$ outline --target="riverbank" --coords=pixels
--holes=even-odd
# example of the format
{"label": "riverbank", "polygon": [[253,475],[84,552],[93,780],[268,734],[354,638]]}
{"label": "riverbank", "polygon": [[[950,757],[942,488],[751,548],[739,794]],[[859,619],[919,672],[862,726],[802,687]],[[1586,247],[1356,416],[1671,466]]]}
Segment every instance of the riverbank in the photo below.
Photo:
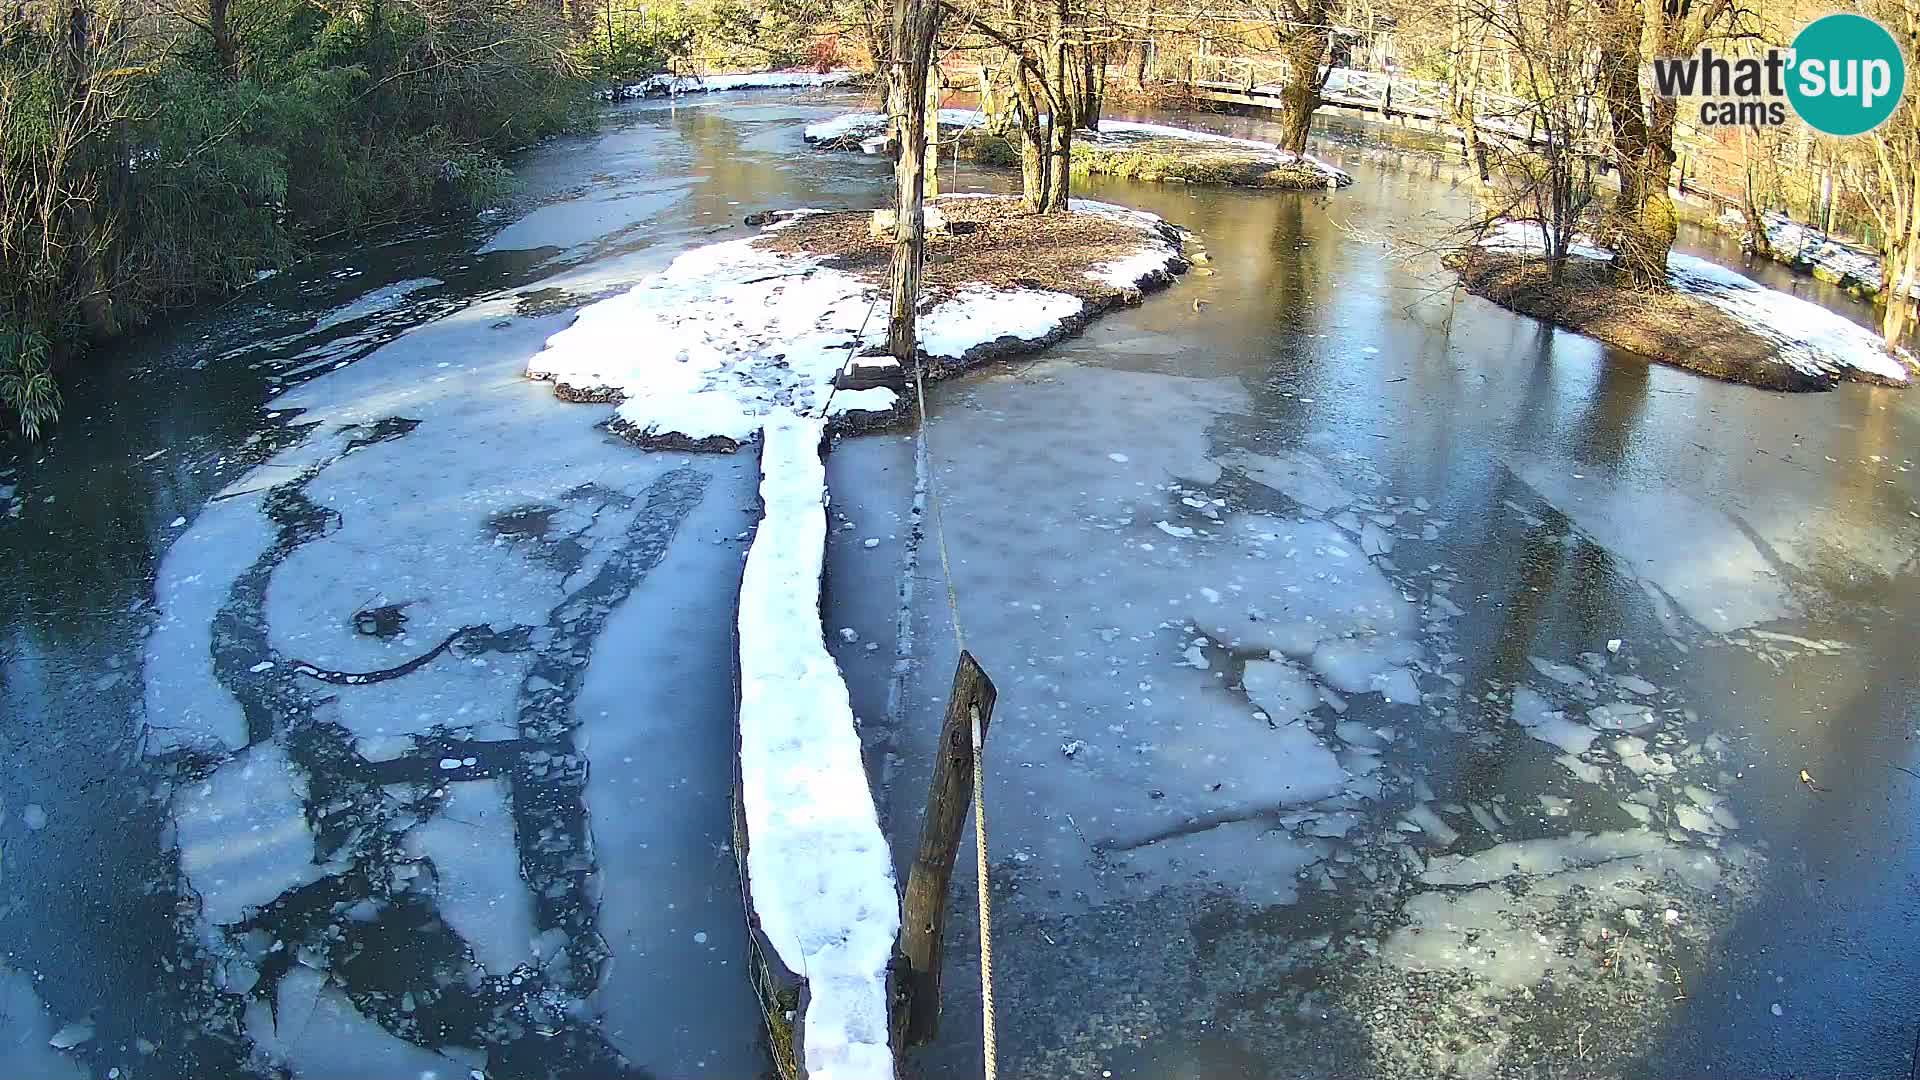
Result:
{"label": "riverbank", "polygon": [[[753,438],[769,415],[779,412],[826,418],[832,430],[863,431],[886,426],[908,415],[907,375],[893,358],[878,354],[886,336],[885,302],[893,239],[874,230],[872,212],[788,211],[755,216],[769,222],[757,236],[695,248],[621,296],[588,306],[526,366],[529,377],[553,381],[556,396],[575,402],[621,402],[611,425],[615,432],[644,447],[728,451]],[[1178,230],[1154,215],[1097,202],[1075,199],[1070,214],[1026,215],[1011,198],[956,195],[933,202],[946,226],[929,238],[924,300],[917,327],[924,373],[938,379],[989,360],[1038,351],[1080,330],[1101,312],[1140,299],[1143,290],[1164,286],[1186,267]]]}
{"label": "riverbank", "polygon": [[1551,280],[1535,226],[1508,222],[1474,245],[1443,259],[1468,291],[1516,311],[1577,331],[1648,359],[1716,378],[1780,392],[1828,391],[1845,380],[1904,389],[1912,379],[1911,359],[1890,353],[1873,333],[1826,310],[1697,257],[1676,253],[1669,254],[1669,291],[1655,293],[1624,288],[1615,283],[1611,253],[1584,242],[1574,244],[1558,281]]}
{"label": "riverbank", "polygon": [[[1872,301],[1878,299],[1881,289],[1882,261],[1878,253],[1848,244],[1778,212],[1768,211],[1762,215],[1768,244],[1765,257],[1838,287],[1857,299]],[[1730,208],[1712,222],[1719,230],[1742,240],[1744,247],[1753,250],[1746,218],[1739,210]]]}
{"label": "riverbank", "polygon": [[773,71],[694,75],[659,74],[634,82],[627,82],[598,93],[600,100],[631,100],[636,98],[765,89],[805,90],[850,85],[869,77],[849,69],[828,71]]}
{"label": "riverbank", "polygon": [[[1342,187],[1353,182],[1351,175],[1310,155],[1294,155],[1272,144],[1160,124],[1106,120],[1097,131],[1076,131],[1071,151],[1074,170],[1089,174],[1146,181],[1289,190],[1310,190]],[[985,131],[985,118],[978,110],[944,109],[939,112],[940,139],[947,152],[963,160],[996,167],[1019,167],[1020,150],[1011,137]],[[860,151],[885,138],[886,118],[879,113],[851,113],[808,127],[804,137],[818,149]]]}

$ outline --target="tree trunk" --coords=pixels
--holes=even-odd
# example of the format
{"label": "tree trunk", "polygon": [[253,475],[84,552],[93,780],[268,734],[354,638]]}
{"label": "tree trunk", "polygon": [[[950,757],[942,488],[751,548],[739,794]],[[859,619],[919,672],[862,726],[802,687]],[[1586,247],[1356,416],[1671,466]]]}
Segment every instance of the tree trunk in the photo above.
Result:
{"label": "tree trunk", "polygon": [[924,0],[894,0],[889,78],[889,96],[899,141],[895,163],[896,185],[896,222],[891,281],[891,300],[887,349],[905,368],[914,361],[916,349],[916,311],[924,265],[924,187],[927,156],[927,88],[934,39],[943,9]]}
{"label": "tree trunk", "polygon": [[230,0],[207,0],[207,24],[211,41],[223,75],[229,81],[238,81],[240,73],[239,45],[230,21]]}
{"label": "tree trunk", "polygon": [[1066,212],[1069,204],[1071,165],[1071,143],[1074,124],[1074,108],[1066,33],[1070,13],[1069,0],[1057,0],[1049,12],[1049,35],[1045,59],[1046,93],[1049,115],[1047,129],[1047,170],[1045,194],[1040,209],[1047,213]]}
{"label": "tree trunk", "polygon": [[940,95],[940,72],[937,66],[930,62],[927,66],[924,84],[924,110],[925,154],[923,196],[928,200],[938,197],[939,133],[938,122]]}
{"label": "tree trunk", "polygon": [[1077,93],[1074,126],[1083,130],[1098,131],[1104,91],[1104,46],[1084,45],[1079,47],[1077,59],[1079,70],[1076,87]]}
{"label": "tree trunk", "polygon": [[1042,118],[1041,98],[1033,83],[1033,77],[1024,65],[1016,64],[1015,79],[1022,172],[1022,204],[1024,209],[1037,213],[1045,210],[1049,190],[1049,163],[1046,125]]}
{"label": "tree trunk", "polygon": [[1057,115],[1050,119],[1048,130],[1048,169],[1046,195],[1042,208],[1045,213],[1065,212],[1069,209],[1070,189],[1072,124],[1063,122]]}
{"label": "tree trunk", "polygon": [[1305,153],[1313,113],[1321,102],[1321,65],[1328,49],[1329,35],[1327,27],[1329,5],[1322,0],[1306,6],[1302,24],[1294,28],[1282,51],[1288,66],[1287,79],[1281,94],[1281,148],[1295,154]]}
{"label": "tree trunk", "polygon": [[[1883,242],[1883,277],[1881,299],[1885,305],[1882,317],[1882,331],[1888,348],[1904,347],[1911,334],[1915,313],[1914,292],[1920,288],[1920,218],[1914,214],[1915,206],[1909,203],[1906,229],[1898,235],[1889,235]],[[1912,178],[1912,198],[1920,201],[1920,170]]]}
{"label": "tree trunk", "polygon": [[[1621,284],[1640,289],[1663,289],[1666,284],[1666,260],[1677,231],[1672,203],[1668,192],[1673,154],[1671,145],[1673,102],[1666,101],[1665,147],[1659,146],[1660,124],[1651,123],[1641,104],[1638,40],[1636,36],[1630,52],[1624,42],[1612,42],[1601,51],[1600,82],[1610,127],[1620,188],[1608,237],[1617,254],[1616,267]],[[1655,99],[1656,113],[1661,102]]]}
{"label": "tree trunk", "polygon": [[1911,331],[1913,316],[1913,303],[1911,299],[1902,295],[1890,295],[1887,299],[1882,321],[1882,334],[1889,349],[1905,347]]}

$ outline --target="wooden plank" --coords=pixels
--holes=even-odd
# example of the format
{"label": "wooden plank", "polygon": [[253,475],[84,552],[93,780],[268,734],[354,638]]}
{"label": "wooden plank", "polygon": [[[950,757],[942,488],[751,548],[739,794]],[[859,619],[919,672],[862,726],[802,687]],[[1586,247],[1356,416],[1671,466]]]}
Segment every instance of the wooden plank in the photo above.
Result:
{"label": "wooden plank", "polygon": [[940,734],[918,852],[908,879],[903,905],[901,948],[905,968],[904,1039],[895,1045],[928,1043],[937,1035],[940,1005],[943,943],[951,877],[972,794],[974,759],[972,728],[976,715],[983,744],[997,695],[994,685],[970,652],[962,651],[957,664],[953,686]]}

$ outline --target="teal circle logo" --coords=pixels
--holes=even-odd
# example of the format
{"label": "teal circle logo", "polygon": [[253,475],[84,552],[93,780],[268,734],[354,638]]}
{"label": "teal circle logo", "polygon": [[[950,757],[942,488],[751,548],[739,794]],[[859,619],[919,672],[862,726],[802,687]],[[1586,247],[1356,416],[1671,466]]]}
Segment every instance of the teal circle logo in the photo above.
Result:
{"label": "teal circle logo", "polygon": [[1901,100],[1906,80],[1906,63],[1895,37],[1876,21],[1858,14],[1834,14],[1819,18],[1802,29],[1793,42],[1787,95],[1796,113],[1818,132],[1838,136],[1858,135],[1873,130],[1889,118]]}

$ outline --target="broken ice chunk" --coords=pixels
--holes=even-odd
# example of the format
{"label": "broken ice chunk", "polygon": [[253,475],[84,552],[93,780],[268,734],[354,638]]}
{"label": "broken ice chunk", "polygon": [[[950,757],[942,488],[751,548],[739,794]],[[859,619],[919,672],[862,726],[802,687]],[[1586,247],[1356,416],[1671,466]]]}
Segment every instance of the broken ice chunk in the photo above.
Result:
{"label": "broken ice chunk", "polygon": [[1659,717],[1652,709],[1635,703],[1617,702],[1588,710],[1588,719],[1600,730],[1612,732],[1633,733],[1646,730],[1659,724]]}
{"label": "broken ice chunk", "polygon": [[307,791],[304,779],[277,744],[262,742],[236,755],[201,784],[183,789],[174,797],[181,867],[202,899],[206,918],[217,924],[237,921],[248,907],[267,903],[288,889],[317,880],[322,870],[313,862],[314,844],[304,806]]}
{"label": "broken ice chunk", "polygon": [[1591,686],[1591,679],[1585,672],[1574,666],[1529,655],[1528,660],[1531,666],[1542,675],[1564,685],[1578,687]]}
{"label": "broken ice chunk", "polygon": [[1261,707],[1275,725],[1284,725],[1309,713],[1317,700],[1310,680],[1297,666],[1286,660],[1253,660],[1246,663],[1242,683],[1253,703]]}
{"label": "broken ice chunk", "polygon": [[1445,822],[1427,803],[1419,803],[1410,808],[1406,813],[1406,818],[1441,846],[1450,846],[1459,839],[1459,833]]}

